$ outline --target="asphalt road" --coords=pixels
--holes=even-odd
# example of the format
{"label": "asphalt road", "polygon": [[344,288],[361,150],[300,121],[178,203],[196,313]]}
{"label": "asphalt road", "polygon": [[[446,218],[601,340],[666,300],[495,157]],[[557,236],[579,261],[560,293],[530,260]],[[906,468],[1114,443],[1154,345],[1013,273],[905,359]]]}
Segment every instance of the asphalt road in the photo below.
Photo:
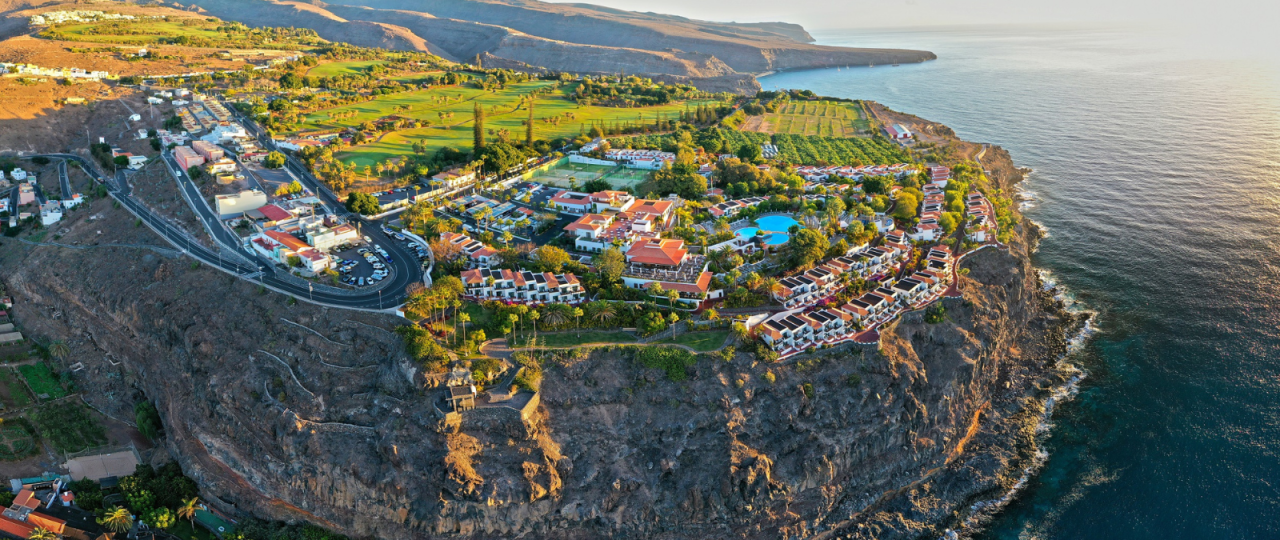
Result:
{"label": "asphalt road", "polygon": [[[405,287],[415,279],[421,281],[421,271],[416,264],[407,264],[417,270],[416,276],[402,272],[390,278],[395,281],[380,293],[376,291],[347,291],[312,290],[293,281],[286,281],[277,275],[277,269],[258,258],[256,266],[244,264],[222,258],[219,252],[190,241],[181,230],[153,213],[131,195],[125,171],[118,171],[114,177],[100,174],[88,160],[72,154],[44,154],[51,158],[75,160],[99,182],[107,186],[108,192],[130,211],[177,247],[205,264],[216,267],[244,279],[256,282],[280,292],[286,293],[305,301],[341,308],[372,310],[387,310],[403,304]],[[219,244],[242,253],[239,240],[219,224],[211,228]],[[196,203],[194,208],[202,220],[218,220],[206,204]],[[407,257],[396,261],[410,261]],[[383,246],[389,250],[394,246]]]}
{"label": "asphalt road", "polygon": [[70,200],[73,193],[69,180],[67,165],[66,160],[60,160],[58,166],[61,194],[63,200]]}

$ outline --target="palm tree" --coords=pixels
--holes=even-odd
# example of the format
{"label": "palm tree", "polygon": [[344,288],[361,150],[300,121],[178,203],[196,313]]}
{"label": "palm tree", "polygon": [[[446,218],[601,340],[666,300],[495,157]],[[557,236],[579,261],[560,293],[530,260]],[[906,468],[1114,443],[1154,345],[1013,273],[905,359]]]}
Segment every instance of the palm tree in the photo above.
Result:
{"label": "palm tree", "polygon": [[720,317],[717,310],[713,309],[707,309],[704,313],[705,319],[712,321],[718,320]]}
{"label": "palm tree", "polygon": [[674,290],[669,290],[666,292],[666,296],[669,301],[670,307],[674,308],[676,302],[679,297],[678,291]]}
{"label": "palm tree", "polygon": [[28,540],[56,540],[57,536],[56,534],[43,527],[36,527],[28,536]]}
{"label": "palm tree", "polygon": [[536,324],[538,320],[541,316],[540,312],[536,310],[532,310],[529,314],[531,320],[533,325],[533,333],[534,341],[536,344],[537,336],[537,329]]}
{"label": "palm tree", "polygon": [[101,523],[116,533],[122,533],[128,531],[132,527],[134,519],[127,509],[120,507],[116,507],[109,511],[101,519]]}
{"label": "palm tree", "polygon": [[679,316],[675,313],[670,313],[668,319],[670,324],[672,328],[672,339],[674,340],[676,336],[677,324],[680,320]]}
{"label": "palm tree", "polygon": [[613,319],[616,315],[616,311],[612,303],[604,302],[592,302],[592,306],[593,313],[591,318],[598,323],[602,323]]}
{"label": "palm tree", "polygon": [[182,502],[177,511],[178,517],[188,519],[193,525],[193,520],[196,512],[198,499],[194,497]]}
{"label": "palm tree", "polygon": [[582,317],[584,313],[582,309],[575,307],[573,310],[573,315],[575,319],[575,332],[577,336],[580,336],[580,317]]}
{"label": "palm tree", "polygon": [[66,343],[60,340],[52,342],[49,346],[48,349],[49,354],[54,358],[60,360],[65,359],[70,354],[70,350]]}
{"label": "palm tree", "polygon": [[462,303],[457,299],[451,300],[451,305],[454,309],[455,327],[455,335],[457,332],[457,327],[460,321],[460,316],[461,312],[460,310]]}
{"label": "palm tree", "polygon": [[464,312],[458,315],[459,322],[461,323],[462,336],[464,344],[466,341],[466,325],[472,321],[470,315]]}

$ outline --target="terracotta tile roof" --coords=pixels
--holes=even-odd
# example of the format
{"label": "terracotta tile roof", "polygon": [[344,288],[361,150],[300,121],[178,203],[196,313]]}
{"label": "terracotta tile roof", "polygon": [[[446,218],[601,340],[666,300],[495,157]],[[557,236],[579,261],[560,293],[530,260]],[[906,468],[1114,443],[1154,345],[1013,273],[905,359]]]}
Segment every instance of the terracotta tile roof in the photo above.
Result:
{"label": "terracotta tile roof", "polygon": [[277,231],[268,230],[263,234],[292,250],[297,251],[313,247],[289,234]]}
{"label": "terracotta tile roof", "polygon": [[37,498],[32,490],[24,488],[16,495],[12,505],[26,507],[32,509],[36,509],[41,505],[41,501]]}
{"label": "terracotta tile roof", "polygon": [[672,266],[677,266],[681,264],[687,255],[687,250],[683,248],[683,240],[677,239],[642,239],[633,244],[627,253],[627,257],[630,262],[645,264]]}
{"label": "terracotta tile roof", "polygon": [[673,203],[670,201],[639,199],[627,210],[634,213],[644,213],[664,215],[672,209]]}
{"label": "terracotta tile roof", "polygon": [[281,221],[293,218],[293,215],[278,206],[271,204],[269,204],[258,208],[258,211],[262,213],[267,220],[272,221]]}
{"label": "terracotta tile roof", "polygon": [[568,231],[587,230],[596,230],[603,226],[607,226],[610,221],[606,216],[599,214],[587,214],[565,226],[564,230]]}
{"label": "terracotta tile roof", "polygon": [[35,527],[29,524],[15,520],[6,516],[0,515],[0,531],[24,539],[30,536]]}

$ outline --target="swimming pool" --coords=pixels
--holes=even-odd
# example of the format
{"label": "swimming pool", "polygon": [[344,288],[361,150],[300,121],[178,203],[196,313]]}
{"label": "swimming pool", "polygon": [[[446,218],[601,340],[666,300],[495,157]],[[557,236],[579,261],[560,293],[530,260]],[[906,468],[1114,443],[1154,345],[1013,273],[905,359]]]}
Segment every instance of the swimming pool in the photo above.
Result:
{"label": "swimming pool", "polygon": [[776,215],[763,217],[756,220],[758,227],[766,231],[784,233],[788,232],[791,226],[795,225],[799,225],[799,222],[789,216]]}
{"label": "swimming pool", "polygon": [[[770,246],[776,246],[784,244],[789,240],[789,235],[784,232],[770,232],[770,229],[765,229],[763,236],[763,244]],[[734,232],[737,237],[749,239],[755,237],[762,229],[758,227],[745,227]],[[786,219],[791,219],[783,216],[776,216]],[[786,231],[785,228],[780,230]]]}

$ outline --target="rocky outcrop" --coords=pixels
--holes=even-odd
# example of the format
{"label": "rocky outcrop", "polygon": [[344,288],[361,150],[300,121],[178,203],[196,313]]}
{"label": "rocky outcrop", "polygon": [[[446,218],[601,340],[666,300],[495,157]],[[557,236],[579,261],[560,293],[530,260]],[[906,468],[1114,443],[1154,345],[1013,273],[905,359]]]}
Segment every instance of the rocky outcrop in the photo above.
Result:
{"label": "rocky outcrop", "polygon": [[[928,325],[911,316],[887,330],[880,350],[837,348],[782,364],[758,364],[748,357],[698,360],[687,381],[676,383],[633,362],[628,348],[563,353],[547,361],[540,403],[527,416],[514,409],[480,409],[442,417],[435,404],[441,395],[403,355],[392,317],[325,309],[294,302],[208,268],[127,248],[101,247],[77,250],[4,241],[0,256],[18,324],[33,337],[67,340],[85,398],[106,413],[128,420],[135,399],[157,402],[167,433],[165,444],[209,500],[224,510],[283,520],[308,520],[353,536],[403,539],[427,537],[650,538],[911,538],[936,532],[972,499],[1007,487],[1036,450],[1031,425],[1039,412],[1039,392],[1057,381],[1053,365],[1063,350],[1062,329],[1071,323],[1042,292],[1028,257],[1035,230],[1022,225],[1007,251],[990,248],[964,259],[963,300],[947,301],[947,322]],[[157,242],[107,201],[99,201],[59,225],[60,242],[85,246]],[[1020,177],[1007,153],[991,147],[983,163],[1006,190]]]}

